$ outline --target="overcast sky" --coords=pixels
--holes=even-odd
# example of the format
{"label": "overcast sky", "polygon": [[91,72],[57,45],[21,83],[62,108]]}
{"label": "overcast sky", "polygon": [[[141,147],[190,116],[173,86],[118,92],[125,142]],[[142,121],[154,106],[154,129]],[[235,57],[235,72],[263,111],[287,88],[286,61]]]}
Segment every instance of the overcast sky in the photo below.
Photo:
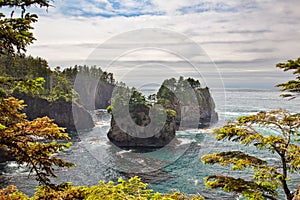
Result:
{"label": "overcast sky", "polygon": [[[125,81],[150,83],[159,81],[157,77],[166,77],[179,75],[192,76],[196,77],[200,74],[206,84],[213,87],[220,87],[223,80],[226,87],[267,88],[272,88],[274,84],[285,81],[289,78],[287,73],[283,73],[275,68],[276,63],[300,57],[300,0],[262,0],[258,1],[250,0],[237,1],[229,0],[224,1],[214,0],[201,1],[181,0],[55,0],[47,12],[43,9],[33,8],[40,16],[34,31],[37,41],[30,47],[28,53],[45,58],[49,63],[51,67],[59,66],[66,67],[76,64],[89,64],[106,65],[98,60],[114,60],[114,66],[101,66],[116,74],[117,78]],[[139,30],[144,28],[157,28],[153,29]],[[193,66],[186,66],[187,62]],[[209,65],[203,64],[210,61]],[[144,46],[148,48],[140,48]]]}

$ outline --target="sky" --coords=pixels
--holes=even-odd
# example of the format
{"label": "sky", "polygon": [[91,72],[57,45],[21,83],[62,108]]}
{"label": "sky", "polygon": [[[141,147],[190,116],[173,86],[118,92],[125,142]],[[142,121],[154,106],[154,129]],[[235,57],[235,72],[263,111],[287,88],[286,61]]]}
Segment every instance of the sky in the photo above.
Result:
{"label": "sky", "polygon": [[225,87],[260,88],[273,88],[275,84],[285,81],[292,77],[288,73],[284,73],[275,67],[276,63],[298,58],[300,50],[300,1],[296,0],[281,1],[277,0],[246,0],[240,1],[228,0],[224,1],[216,0],[197,1],[193,0],[85,0],[55,0],[47,10],[34,7],[30,10],[39,13],[39,22],[34,25],[34,33],[37,39],[28,49],[28,53],[46,59],[51,67],[59,66],[63,68],[79,64],[97,65],[115,74],[117,79],[133,85],[137,84],[141,87],[148,84],[157,83],[167,77],[183,75],[202,79],[202,83],[215,88]]}

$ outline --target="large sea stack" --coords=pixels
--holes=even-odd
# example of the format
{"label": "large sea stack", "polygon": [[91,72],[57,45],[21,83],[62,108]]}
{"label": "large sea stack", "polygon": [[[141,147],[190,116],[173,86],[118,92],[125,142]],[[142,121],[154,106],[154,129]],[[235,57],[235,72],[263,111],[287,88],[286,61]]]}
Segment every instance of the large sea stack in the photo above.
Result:
{"label": "large sea stack", "polygon": [[112,112],[111,127],[108,133],[109,140],[114,144],[122,148],[160,148],[168,144],[175,139],[175,134],[177,130],[191,128],[205,128],[210,126],[218,121],[218,116],[215,110],[215,104],[207,87],[201,88],[199,81],[189,78],[184,80],[181,76],[178,81],[174,79],[165,80],[156,95],[152,95],[146,98],[139,92],[130,90],[129,88],[121,87],[117,90],[113,96],[113,100],[111,108]]}

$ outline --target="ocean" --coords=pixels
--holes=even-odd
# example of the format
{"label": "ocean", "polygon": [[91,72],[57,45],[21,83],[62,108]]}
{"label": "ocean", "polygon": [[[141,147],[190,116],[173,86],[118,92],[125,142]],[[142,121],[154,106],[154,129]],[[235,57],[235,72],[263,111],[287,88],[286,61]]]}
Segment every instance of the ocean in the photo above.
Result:
{"label": "ocean", "polygon": [[[245,151],[249,154],[261,157],[269,162],[279,162],[278,158],[270,153],[259,151],[253,147],[244,147],[240,145],[226,141],[216,141],[211,133],[213,127],[206,129],[183,130],[176,132],[176,137],[180,142],[174,146],[168,146],[158,150],[152,151],[138,152],[130,150],[122,150],[112,145],[108,140],[106,136],[109,129],[110,121],[110,115],[102,111],[96,111],[93,116],[97,125],[93,130],[79,133],[72,136],[73,146],[65,152],[61,153],[61,157],[69,161],[76,163],[76,167],[68,169],[57,169],[58,178],[53,180],[57,183],[64,182],[73,182],[74,185],[96,185],[100,180],[109,181],[116,181],[120,177],[125,179],[137,175],[141,177],[143,181],[148,183],[150,188],[162,193],[178,191],[188,194],[198,194],[202,195],[208,199],[242,199],[238,196],[233,194],[226,193],[220,190],[212,190],[205,187],[203,178],[209,175],[216,174],[230,175],[238,177],[251,178],[251,171],[232,171],[227,167],[216,165],[205,165],[201,162],[200,157],[205,154],[229,150],[241,150]],[[228,120],[233,120],[239,116],[253,114],[263,111],[267,111],[282,108],[294,113],[300,113],[300,102],[298,98],[290,101],[279,97],[280,93],[274,90],[248,89],[233,89],[219,90],[210,90],[216,103],[216,110],[219,115],[219,122],[214,127],[220,127]],[[16,165],[14,162],[8,162],[0,165],[0,186],[3,187],[12,184],[16,185],[20,190],[28,194],[34,194],[34,189],[37,184],[33,177],[28,177],[28,170],[24,167]],[[300,181],[299,174],[294,174],[290,183],[291,186],[294,190]]]}

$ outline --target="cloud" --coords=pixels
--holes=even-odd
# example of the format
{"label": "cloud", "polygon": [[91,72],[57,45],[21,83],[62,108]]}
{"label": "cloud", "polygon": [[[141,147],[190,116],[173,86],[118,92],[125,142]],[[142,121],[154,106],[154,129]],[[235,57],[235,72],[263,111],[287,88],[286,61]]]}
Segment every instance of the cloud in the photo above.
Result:
{"label": "cloud", "polygon": [[202,2],[195,5],[191,5],[180,8],[179,11],[180,12],[183,14],[197,13],[208,12],[214,11],[215,12],[237,12],[237,7],[229,5],[229,4],[223,2],[213,3],[215,2],[210,2],[206,1],[208,2]]}
{"label": "cloud", "polygon": [[[34,31],[38,40],[29,49],[29,53],[46,58],[52,67],[59,65],[63,67],[83,63],[87,60],[96,47],[113,37],[128,31],[144,28],[160,28],[180,33],[194,41],[201,47],[211,60],[215,62],[225,78],[225,83],[229,85],[235,84],[244,78],[250,81],[247,76],[259,77],[258,82],[266,83],[263,78],[270,80],[275,77],[279,80],[278,76],[286,78],[286,74],[275,70],[274,64],[299,57],[300,30],[300,15],[296,8],[300,6],[298,1],[287,2],[276,0],[264,0],[260,1],[248,0],[239,2],[231,0],[226,1],[214,0],[208,0],[201,3],[190,0],[172,0],[168,1],[156,0],[137,1],[133,0],[128,1],[102,0],[91,0],[87,1],[79,0],[71,1],[65,0],[56,2],[56,8],[49,8],[48,14],[42,15]],[[135,45],[127,42],[132,40],[137,43],[146,41],[163,47],[173,45],[182,52],[187,53],[193,60],[201,59],[198,52],[190,50],[184,41],[172,41],[172,35],[167,35],[163,38],[155,38],[154,36],[137,34],[131,38],[125,37],[121,38],[113,45],[107,46],[104,57],[109,59],[122,47],[129,49]],[[161,63],[174,66],[179,67],[178,57],[153,51],[143,51],[129,54],[123,61],[118,63],[124,67],[118,71],[122,73],[129,69],[129,64]],[[192,74],[189,70],[185,72]]]}
{"label": "cloud", "polygon": [[99,16],[107,18],[121,16],[127,17],[131,17],[145,15],[162,15],[163,13],[156,8],[154,4],[149,0],[142,0],[144,1],[136,0],[122,0],[118,1],[114,0],[72,0],[66,0],[62,3],[60,3],[58,8],[63,15],[70,16],[93,17]]}

